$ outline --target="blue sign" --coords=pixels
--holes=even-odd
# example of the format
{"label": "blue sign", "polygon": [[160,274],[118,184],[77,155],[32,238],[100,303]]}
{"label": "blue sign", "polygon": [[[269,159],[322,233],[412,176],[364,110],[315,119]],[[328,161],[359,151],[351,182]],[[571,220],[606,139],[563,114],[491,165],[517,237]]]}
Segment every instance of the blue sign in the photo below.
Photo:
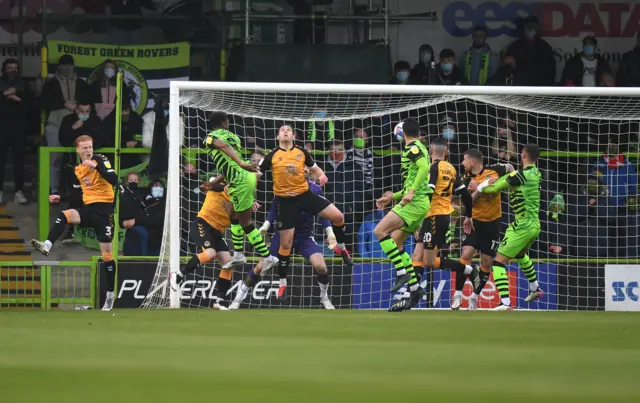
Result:
{"label": "blue sign", "polygon": [[640,288],[640,284],[636,281],[634,281],[627,283],[621,281],[617,281],[612,283],[613,294],[612,297],[612,301],[617,302],[623,302],[627,298],[635,302],[639,301],[640,297],[640,292],[636,293],[636,289]]}
{"label": "blue sign", "polygon": [[[403,293],[392,294],[388,292],[395,278],[395,270],[391,264],[378,264],[369,263],[354,265],[353,271],[352,294],[352,308],[357,309],[388,309]],[[512,264],[507,267],[510,283],[511,299],[519,309],[548,310],[555,310],[557,302],[557,275],[556,264],[535,264],[539,285],[545,292],[545,296],[539,301],[529,304],[523,301],[529,291],[529,283],[526,277],[519,269],[517,264]],[[451,280],[451,273],[440,270],[433,270],[433,308],[440,308],[449,309],[454,286]],[[479,304],[480,309],[495,306],[499,303],[499,296],[493,282],[489,281],[480,297]],[[471,291],[469,284],[465,288],[464,296],[468,297]],[[426,308],[426,298],[418,304],[418,308]]]}

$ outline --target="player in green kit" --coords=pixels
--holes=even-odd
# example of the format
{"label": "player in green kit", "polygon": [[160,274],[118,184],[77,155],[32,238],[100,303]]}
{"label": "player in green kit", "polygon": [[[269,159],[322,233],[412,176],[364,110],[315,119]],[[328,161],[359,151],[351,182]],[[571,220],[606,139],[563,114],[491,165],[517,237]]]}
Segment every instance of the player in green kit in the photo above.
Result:
{"label": "player in green kit", "polygon": [[[271,255],[259,231],[255,227],[252,221],[252,213],[255,201],[254,196],[258,177],[256,172],[259,171],[257,165],[245,162],[240,157],[241,142],[238,136],[229,131],[229,122],[226,112],[216,112],[211,115],[211,120],[214,130],[206,138],[204,143],[219,174],[223,176],[229,187],[228,192],[239,223],[232,224],[232,232],[241,228],[244,232],[257,253],[265,260],[263,270],[267,270],[278,263],[277,257]],[[232,258],[222,269],[226,269],[244,264],[247,260],[242,253],[235,252]]]}
{"label": "player in green kit", "polygon": [[521,269],[529,280],[530,292],[524,301],[532,302],[541,298],[545,294],[539,286],[534,266],[532,261],[526,253],[537,238],[540,232],[539,210],[540,206],[540,188],[543,176],[536,166],[540,153],[539,147],[534,144],[527,144],[521,154],[522,168],[500,178],[492,185],[488,179],[477,186],[478,191],[484,193],[496,193],[509,188],[510,205],[515,215],[515,220],[506,231],[493,262],[493,269],[494,281],[501,298],[501,303],[495,310],[512,310],[509,294],[509,283],[505,267],[511,259],[516,259]]}
{"label": "player in green kit", "polygon": [[[419,123],[411,118],[403,122],[403,138],[405,146],[402,153],[401,164],[403,183],[403,189],[395,193],[388,191],[380,198],[376,202],[378,209],[382,209],[393,201],[401,201],[376,226],[374,233],[387,257],[392,261],[396,270],[396,280],[391,290],[392,294],[407,284],[410,291],[410,297],[397,302],[388,310],[394,312],[412,308],[418,303],[423,294],[413,267],[411,256],[401,248],[407,238],[420,229],[430,207],[430,197],[433,191],[428,185],[428,179],[430,167],[429,153],[426,146],[419,140],[420,128]],[[470,275],[474,268],[449,259],[441,259],[440,269],[457,271],[459,275]]]}

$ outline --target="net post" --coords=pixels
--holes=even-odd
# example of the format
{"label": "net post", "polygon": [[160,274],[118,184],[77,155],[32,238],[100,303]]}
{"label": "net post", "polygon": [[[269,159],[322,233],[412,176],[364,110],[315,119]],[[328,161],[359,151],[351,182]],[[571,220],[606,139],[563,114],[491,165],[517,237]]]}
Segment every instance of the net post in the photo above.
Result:
{"label": "net post", "polygon": [[[169,163],[167,187],[168,209],[164,220],[169,219],[169,243],[163,243],[164,248],[169,248],[169,251],[164,251],[164,255],[169,257],[169,274],[179,271],[180,267],[180,187],[181,145],[182,141],[180,128],[181,122],[180,113],[179,90],[179,82],[171,81],[170,86],[169,117],[169,126],[170,130],[169,141]],[[170,308],[180,308],[180,292],[168,287],[170,294]]]}
{"label": "net post", "polygon": [[[114,169],[119,181],[120,167],[121,130],[122,112],[122,107],[123,103],[122,96],[123,72],[118,72],[117,76],[116,87],[115,132],[115,142],[114,146],[115,150],[114,157]],[[113,232],[112,247],[115,247],[114,259],[115,267],[115,273],[114,292],[117,296],[118,291],[117,287],[118,283],[118,276],[119,246],[119,231],[120,227],[119,222],[119,193],[117,186],[114,196],[115,200],[115,206],[113,218]]]}
{"label": "net post", "polygon": [[50,168],[50,161],[51,155],[48,147],[38,147],[38,190],[37,194],[38,214],[38,239],[43,240],[47,235],[49,227],[49,202],[48,198],[49,194],[50,178],[49,172]]}

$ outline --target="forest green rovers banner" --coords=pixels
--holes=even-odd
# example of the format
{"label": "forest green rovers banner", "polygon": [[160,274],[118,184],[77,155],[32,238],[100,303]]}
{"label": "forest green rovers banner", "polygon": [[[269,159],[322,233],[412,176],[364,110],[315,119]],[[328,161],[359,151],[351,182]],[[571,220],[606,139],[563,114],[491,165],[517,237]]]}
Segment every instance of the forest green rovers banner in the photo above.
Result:
{"label": "forest green rovers banner", "polygon": [[60,57],[65,54],[73,56],[77,74],[91,84],[96,78],[96,72],[101,68],[104,61],[108,59],[115,61],[119,69],[124,72],[125,85],[130,89],[130,101],[134,110],[141,114],[146,108],[152,108],[154,104],[154,95],[159,94],[168,95],[170,80],[189,80],[190,47],[187,42],[173,43],[158,45],[117,46],[76,42],[49,40],[48,45],[48,71],[50,76],[55,74]]}

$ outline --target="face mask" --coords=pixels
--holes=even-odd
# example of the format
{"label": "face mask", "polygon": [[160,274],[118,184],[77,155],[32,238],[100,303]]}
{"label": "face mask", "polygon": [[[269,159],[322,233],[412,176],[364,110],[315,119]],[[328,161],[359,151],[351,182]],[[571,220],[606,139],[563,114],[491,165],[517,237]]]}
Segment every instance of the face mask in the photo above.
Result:
{"label": "face mask", "polygon": [[61,75],[65,77],[69,77],[72,75],[73,71],[73,66],[69,65],[64,65],[59,67],[59,71]]}
{"label": "face mask", "polygon": [[138,187],[138,183],[134,182],[130,182],[128,185],[131,190],[136,190]]}
{"label": "face mask", "polygon": [[409,72],[405,71],[398,71],[400,72],[396,72],[396,79],[401,82],[407,81],[409,77]]}
{"label": "face mask", "polygon": [[339,162],[342,161],[344,154],[343,152],[335,152],[331,151],[333,152],[329,152],[329,154],[333,161]]}
{"label": "face mask", "polygon": [[451,72],[453,69],[453,64],[449,63],[445,63],[447,64],[441,64],[441,67],[444,72]]}
{"label": "face mask", "polygon": [[164,193],[164,189],[161,187],[153,187],[151,190],[151,195],[155,198],[160,198],[162,197]]}
{"label": "face mask", "polygon": [[78,119],[82,121],[87,121],[89,118],[90,114],[88,113],[77,113]]}
{"label": "face mask", "polygon": [[18,74],[17,72],[9,72],[5,73],[6,78],[9,82],[13,81],[17,78]]}
{"label": "face mask", "polygon": [[326,112],[322,111],[319,111],[315,112],[315,117],[318,118],[322,118],[326,117]]}
{"label": "face mask", "polygon": [[123,122],[128,122],[130,118],[130,114],[122,114],[122,116],[121,117]]}
{"label": "face mask", "polygon": [[112,78],[115,74],[115,70],[112,68],[105,68],[104,71],[105,76],[109,78]]}
{"label": "face mask", "polygon": [[168,117],[169,113],[169,110],[165,109],[163,110],[164,116],[164,117]]}
{"label": "face mask", "polygon": [[591,45],[584,45],[583,48],[583,53],[588,56],[589,56],[593,55],[594,51],[594,47]]}
{"label": "face mask", "polygon": [[365,143],[366,143],[365,139],[357,137],[358,138],[354,138],[353,143],[354,147],[358,149],[362,149],[365,147]]}
{"label": "face mask", "polygon": [[446,141],[454,140],[456,134],[454,130],[450,128],[445,128],[442,132],[442,136]]}
{"label": "face mask", "polygon": [[530,39],[535,38],[536,34],[537,36],[537,31],[534,29],[525,29],[524,33],[526,37]]}
{"label": "face mask", "polygon": [[421,60],[423,64],[428,65],[431,61],[432,54],[429,52],[425,52],[421,54]]}

